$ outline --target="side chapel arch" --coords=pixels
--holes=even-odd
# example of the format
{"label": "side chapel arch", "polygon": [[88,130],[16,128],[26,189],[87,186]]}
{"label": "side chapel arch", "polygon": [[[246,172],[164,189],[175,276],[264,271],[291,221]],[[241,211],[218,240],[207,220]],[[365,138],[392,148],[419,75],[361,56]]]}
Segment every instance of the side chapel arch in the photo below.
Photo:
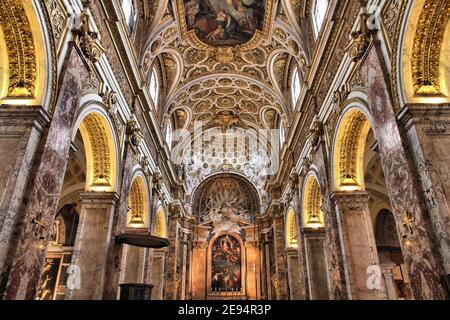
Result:
{"label": "side chapel arch", "polygon": [[304,228],[309,228],[316,229],[324,227],[324,215],[322,209],[322,195],[318,181],[315,175],[311,173],[306,178],[303,190],[303,198],[302,205],[303,219],[302,223]]}
{"label": "side chapel arch", "polygon": [[55,52],[53,40],[50,35],[46,18],[46,11],[38,1],[8,0],[1,0],[0,5],[2,9],[0,13],[0,102],[13,105],[38,105],[47,106],[51,91],[51,83],[54,79],[56,70],[54,66],[56,56],[50,52]]}
{"label": "side chapel arch", "polygon": [[335,191],[361,191],[365,190],[364,175],[364,155],[366,140],[371,127],[371,123],[365,111],[359,107],[349,107],[343,114],[338,123],[337,130],[335,135],[333,153],[333,179]]}
{"label": "side chapel arch", "polygon": [[90,108],[88,107],[80,116],[75,127],[79,129],[81,134],[86,154],[86,191],[106,191],[110,192],[116,190],[117,176],[117,142],[110,123],[107,118],[100,109],[96,107]]}

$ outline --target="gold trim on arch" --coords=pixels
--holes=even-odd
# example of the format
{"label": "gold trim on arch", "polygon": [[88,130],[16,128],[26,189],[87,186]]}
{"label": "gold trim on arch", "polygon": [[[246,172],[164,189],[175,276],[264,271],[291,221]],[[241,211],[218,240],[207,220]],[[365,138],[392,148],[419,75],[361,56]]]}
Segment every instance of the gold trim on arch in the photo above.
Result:
{"label": "gold trim on arch", "polygon": [[132,227],[144,227],[146,222],[146,215],[147,201],[145,183],[142,177],[138,176],[133,182],[130,191],[128,201],[129,206],[128,219],[128,225]]}
{"label": "gold trim on arch", "polygon": [[305,186],[304,190],[303,205],[303,226],[306,228],[312,228],[316,229],[324,227],[324,218],[322,208],[322,196],[319,184],[314,176],[310,175],[307,180]]}
{"label": "gold trim on arch", "polygon": [[112,169],[115,168],[115,151],[114,141],[105,119],[100,114],[94,113],[89,113],[83,120],[80,126],[80,131],[85,145],[87,161],[87,169],[88,173],[87,178],[87,190],[92,191],[112,191],[114,187],[115,177],[115,171]]}
{"label": "gold trim on arch", "polygon": [[296,248],[298,247],[296,227],[295,220],[295,213],[292,207],[287,211],[286,218],[286,247],[289,248]]}
{"label": "gold trim on arch", "polygon": [[184,38],[190,39],[194,45],[197,49],[208,51],[223,50],[225,55],[226,54],[233,50],[241,51],[248,51],[254,48],[263,40],[268,39],[270,32],[272,23],[273,9],[275,0],[266,0],[266,11],[264,19],[262,32],[261,30],[256,30],[251,40],[243,44],[234,46],[212,46],[203,42],[199,39],[195,33],[195,30],[188,30],[186,20],[185,13],[184,0],[176,0],[176,9],[180,26],[181,32]]}
{"label": "gold trim on arch", "polygon": [[412,59],[411,63],[413,76],[414,90],[415,94],[420,95],[438,95],[442,93],[440,82],[440,55],[444,38],[444,32],[450,16],[450,1],[446,0],[427,0],[424,5],[420,14],[418,25],[415,33],[413,46]]}
{"label": "gold trim on arch", "polygon": [[167,232],[167,226],[165,214],[165,210],[161,207],[159,207],[156,214],[156,223],[155,228],[156,236],[163,238],[167,238],[168,237]]}
{"label": "gold trim on arch", "polygon": [[333,167],[335,187],[339,191],[343,191],[364,190],[363,163],[364,150],[367,136],[371,127],[370,123],[362,111],[352,110],[345,115],[339,126],[334,149],[334,169]]}
{"label": "gold trim on arch", "polygon": [[35,98],[36,94],[37,78],[37,72],[38,68],[37,64],[35,40],[34,41],[32,28],[22,1],[14,0],[0,0],[0,25],[2,29],[5,42],[8,53],[8,86],[6,98]]}

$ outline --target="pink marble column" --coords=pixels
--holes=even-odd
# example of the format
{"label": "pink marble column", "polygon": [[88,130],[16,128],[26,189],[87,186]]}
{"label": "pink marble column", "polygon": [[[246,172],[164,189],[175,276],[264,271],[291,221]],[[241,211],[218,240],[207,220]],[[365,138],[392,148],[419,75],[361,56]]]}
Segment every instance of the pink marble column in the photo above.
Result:
{"label": "pink marble column", "polygon": [[386,80],[389,76],[385,69],[381,51],[379,44],[375,42],[369,49],[361,65],[361,76],[367,90],[369,107],[373,120],[374,132],[377,139],[384,172],[398,231],[402,239],[402,250],[408,269],[414,299],[444,299],[445,295],[441,280],[444,273],[441,256],[438,251],[439,247],[434,234],[429,212],[426,208],[424,199],[418,179],[419,173],[415,170],[411,155],[403,139],[401,130],[397,122],[390,96],[390,84]]}
{"label": "pink marble column", "polygon": [[299,254],[298,250],[294,248],[294,249],[286,249],[287,264],[288,272],[289,294],[289,300],[305,300],[306,298],[305,289],[305,285],[303,267],[300,263]]}
{"label": "pink marble column", "polygon": [[110,280],[105,274],[108,267],[107,260],[107,249],[110,245],[112,229],[113,217],[118,201],[118,195],[113,192],[86,192],[81,195],[82,204],[79,223],[72,261],[72,264],[79,267],[80,273],[80,281],[81,287],[67,292],[66,298],[77,300],[101,300],[103,289]]}
{"label": "pink marble column", "polygon": [[273,230],[274,234],[273,238],[276,258],[276,263],[277,289],[277,300],[288,300],[287,283],[287,267],[286,258],[284,254],[283,255],[285,246],[284,236],[285,230],[283,220],[283,216],[276,211],[274,215],[273,226]]}
{"label": "pink marble column", "polygon": [[0,202],[0,271],[2,270],[5,262],[14,228],[17,217],[18,218],[20,206],[23,199],[35,156],[46,126],[50,123],[50,116],[45,109],[39,106],[18,106],[2,105],[0,108],[0,163],[2,163],[2,170],[0,170],[0,194],[2,194]]}
{"label": "pink marble column", "polygon": [[169,213],[168,222],[168,233],[169,245],[167,255],[167,259],[165,273],[165,278],[164,295],[167,300],[177,300],[177,290],[178,292],[177,283],[181,276],[179,273],[179,268],[178,264],[179,256],[182,252],[182,248],[180,248],[179,234],[178,211],[171,208]]}
{"label": "pink marble column", "polygon": [[371,289],[367,284],[369,276],[368,271],[370,266],[379,266],[379,263],[368,204],[369,194],[365,192],[355,192],[335,192],[332,198],[335,204],[338,218],[338,226],[341,237],[341,246],[345,260],[345,265],[347,273],[347,285],[349,298],[356,300],[377,300],[385,298],[384,291],[380,288]]}
{"label": "pink marble column", "polygon": [[62,80],[54,114],[50,126],[46,132],[38,150],[39,154],[35,160],[20,213],[12,239],[4,269],[7,275],[6,284],[6,290],[3,296],[4,299],[34,299],[39,282],[40,273],[44,262],[49,235],[56,212],[68,159],[72,127],[76,110],[78,108],[83,86],[88,76],[88,72],[78,52],[71,46],[67,55],[67,63]]}
{"label": "pink marble column", "polygon": [[329,300],[330,298],[328,281],[328,274],[325,251],[325,230],[307,229],[305,228],[303,232],[304,234],[304,245],[306,249],[309,290],[309,298],[312,300]]}

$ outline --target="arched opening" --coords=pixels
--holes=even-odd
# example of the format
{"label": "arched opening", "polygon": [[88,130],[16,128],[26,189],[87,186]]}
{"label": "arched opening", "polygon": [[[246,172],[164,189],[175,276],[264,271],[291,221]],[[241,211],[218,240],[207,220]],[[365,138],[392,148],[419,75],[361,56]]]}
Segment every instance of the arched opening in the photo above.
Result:
{"label": "arched opening", "polygon": [[401,249],[401,246],[397,235],[395,221],[392,212],[387,209],[381,209],[376,216],[375,231],[375,236],[377,247],[388,296],[389,299],[404,300],[412,300],[412,295],[408,275]]}
{"label": "arched opening", "polygon": [[449,85],[450,73],[447,62],[450,51],[450,15],[449,4],[447,0],[417,0],[406,3],[409,10],[409,17],[405,19],[401,34],[401,42],[403,46],[398,52],[400,56],[400,64],[398,68],[400,82],[402,89],[400,93],[405,103],[445,103],[450,101],[450,89]]}
{"label": "arched opening", "polygon": [[302,220],[303,226],[304,244],[306,253],[307,275],[308,280],[309,296],[311,300],[327,300],[330,298],[329,291],[329,284],[325,242],[325,231],[324,216],[322,208],[322,194],[319,184],[315,175],[311,173],[307,176],[303,187],[302,214],[303,218]]}
{"label": "arched opening", "polygon": [[292,207],[290,207],[286,215],[286,227],[285,234],[286,238],[285,239],[287,248],[293,249],[298,247],[297,234],[295,218],[295,213]]}
{"label": "arched opening", "polygon": [[322,208],[322,196],[319,185],[314,175],[310,175],[306,181],[304,192],[303,201],[303,227],[306,228],[317,229],[324,228],[324,218]]}
{"label": "arched opening", "polygon": [[65,297],[67,280],[69,276],[68,269],[71,263],[75,242],[79,219],[76,203],[66,205],[60,209],[53,224],[52,231],[48,247],[44,266],[41,274],[40,283],[36,297],[37,300],[63,300]]}
{"label": "arched opening", "polygon": [[129,194],[128,202],[129,208],[127,220],[127,226],[134,228],[143,228],[148,227],[149,222],[148,219],[148,200],[146,184],[144,178],[141,176],[137,176],[132,183],[131,188]]}
{"label": "arched opening", "polygon": [[336,190],[341,191],[358,191],[365,190],[364,181],[363,161],[366,142],[367,137],[371,127],[370,123],[364,113],[356,109],[350,109],[343,117],[340,124],[335,141],[333,170],[334,174],[334,185]]}
{"label": "arched opening", "polygon": [[114,191],[116,182],[116,150],[115,143],[111,129],[105,117],[99,113],[92,112],[84,117],[79,127],[86,153],[87,170],[86,191]]}
{"label": "arched opening", "polygon": [[41,21],[31,1],[18,1],[2,0],[0,3],[1,9],[0,15],[0,104],[23,105],[45,105],[44,101],[47,89],[47,82],[51,77],[48,67],[52,62],[47,53],[49,44],[46,40],[43,31],[46,27]]}
{"label": "arched opening", "polygon": [[162,238],[167,238],[168,236],[167,232],[167,228],[166,213],[163,207],[160,206],[157,211],[156,213],[155,226],[155,235]]}
{"label": "arched opening", "polygon": [[[359,299],[375,299],[386,298],[387,291],[385,285],[381,280],[381,273],[386,267],[380,259],[382,252],[372,250],[376,246],[375,231],[376,217],[380,208],[390,208],[390,201],[376,139],[369,120],[361,108],[349,107],[342,117],[335,138],[333,165],[334,186],[337,192],[337,197],[341,199],[339,206],[342,224],[350,229],[342,231],[346,235],[343,241],[348,250],[352,250],[354,256],[348,258],[353,266],[349,267],[350,277],[355,277],[355,283],[360,282],[353,290],[363,285],[365,289],[370,287],[370,290],[360,294]],[[378,279],[368,286],[363,272],[367,273],[374,269],[380,275]],[[356,249],[356,239],[359,239],[360,247]],[[395,237],[397,232],[394,224]]]}
{"label": "arched opening", "polygon": [[[103,115],[101,109],[94,108],[81,115],[76,123],[68,162],[58,205],[62,208],[59,214],[64,220],[67,215],[64,210],[69,204],[76,212],[76,222],[70,230],[70,244],[61,246],[58,253],[57,246],[51,241],[47,249],[47,260],[52,259],[57,256],[62,256],[62,266],[59,273],[49,273],[54,267],[47,265],[42,271],[39,293],[36,297],[48,299],[49,295],[45,287],[49,284],[58,283],[58,287],[53,291],[52,299],[101,299],[103,283],[97,281],[106,265],[106,255],[101,254],[105,249],[110,240],[110,230],[109,226],[112,222],[117,196],[115,192],[116,184],[116,145],[109,123]],[[84,279],[80,281],[71,282],[72,286],[67,286],[67,277],[72,275],[74,279]],[[72,255],[73,250],[79,254]],[[54,222],[58,224],[58,216]],[[65,234],[69,231],[66,227]],[[68,265],[71,269],[67,270]]]}
{"label": "arched opening", "polygon": [[259,197],[256,189],[246,178],[238,174],[226,173],[221,173],[212,176],[203,181],[194,192],[192,213],[195,218],[194,232],[198,234],[199,244],[191,251],[191,282],[193,299],[257,299],[261,294],[261,280],[260,276],[261,262],[260,247],[250,244],[257,240],[258,235],[255,231],[255,223],[259,213]]}

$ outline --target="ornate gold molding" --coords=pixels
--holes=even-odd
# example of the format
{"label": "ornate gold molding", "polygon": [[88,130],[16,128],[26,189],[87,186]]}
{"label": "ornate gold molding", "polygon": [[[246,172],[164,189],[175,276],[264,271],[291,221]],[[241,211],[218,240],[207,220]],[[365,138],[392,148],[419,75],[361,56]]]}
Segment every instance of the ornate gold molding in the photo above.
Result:
{"label": "ornate gold molding", "polygon": [[128,213],[129,215],[129,224],[135,226],[144,225],[145,221],[146,203],[145,198],[145,188],[144,181],[142,177],[138,176],[134,181],[131,187],[128,201],[130,210]]}
{"label": "ornate gold molding", "polygon": [[12,98],[34,98],[36,94],[37,68],[36,50],[30,23],[26,14],[23,2],[18,0],[0,0],[0,26],[2,27],[8,52],[9,72],[9,81],[7,97]]}
{"label": "ornate gold molding", "polygon": [[450,1],[446,0],[426,0],[419,18],[418,26],[415,33],[412,56],[412,70],[415,95],[436,95],[441,94],[439,68],[440,70],[440,54],[442,46],[445,28],[450,16]]}
{"label": "ornate gold molding", "polygon": [[286,247],[289,248],[294,248],[298,246],[298,244],[295,219],[295,213],[293,209],[291,208],[290,207],[286,215]]}
{"label": "ornate gold molding", "polygon": [[322,196],[320,188],[316,179],[314,176],[310,175],[307,180],[305,187],[303,204],[304,226],[306,228],[318,228],[323,227],[324,220],[322,210]]}
{"label": "ornate gold molding", "polygon": [[100,115],[92,113],[84,118],[82,125],[86,131],[89,138],[91,152],[93,164],[93,168],[91,170],[92,178],[90,179],[91,186],[102,187],[111,187],[112,185],[111,151],[109,144],[107,132],[105,128]]}
{"label": "ornate gold molding", "polygon": [[361,189],[363,188],[363,179],[361,169],[362,154],[364,151],[365,140],[370,129],[370,123],[362,112],[358,111],[351,111],[350,114],[346,115],[340,126],[335,147],[335,162],[334,167],[335,182],[338,189],[354,188]]}

